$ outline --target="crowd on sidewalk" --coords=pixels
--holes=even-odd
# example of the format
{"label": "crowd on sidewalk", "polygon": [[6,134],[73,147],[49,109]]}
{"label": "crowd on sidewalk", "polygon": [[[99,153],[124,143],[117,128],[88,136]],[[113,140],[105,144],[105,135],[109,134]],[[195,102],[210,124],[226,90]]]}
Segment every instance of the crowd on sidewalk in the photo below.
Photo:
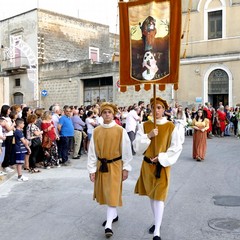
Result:
{"label": "crowd on sidewalk", "polygon": [[[93,130],[97,126],[102,124],[103,120],[99,113],[100,106],[97,104],[85,106],[70,106],[66,105],[62,107],[55,103],[47,109],[38,108],[34,109],[29,106],[23,105],[5,105],[1,106],[0,126],[0,162],[1,164],[0,175],[5,175],[14,171],[14,166],[16,162],[16,154],[20,152],[25,152],[24,156],[18,156],[18,158],[24,157],[23,170],[33,173],[39,173],[41,168],[49,169],[53,167],[68,166],[70,163],[68,157],[71,152],[73,159],[79,159],[81,155],[87,153]],[[213,108],[210,103],[206,103],[195,108],[190,109],[175,102],[175,105],[165,110],[165,116],[169,121],[173,121],[180,133],[182,144],[186,135],[192,135],[194,130],[192,124],[197,115],[198,109],[202,109],[205,116],[209,121],[208,138],[215,136],[221,137],[233,135],[240,138],[240,107],[235,107],[223,106],[220,101],[218,108]],[[114,117],[115,122],[125,128],[132,144],[135,138],[139,123],[146,121],[153,118],[150,104],[145,105],[144,101],[140,101],[128,106],[118,107],[118,110]],[[22,131],[23,134],[22,139],[26,139],[25,143],[17,136],[16,125],[16,120],[20,118],[25,122]],[[19,179],[24,181],[28,179],[19,173]],[[132,153],[135,154],[132,146]]]}

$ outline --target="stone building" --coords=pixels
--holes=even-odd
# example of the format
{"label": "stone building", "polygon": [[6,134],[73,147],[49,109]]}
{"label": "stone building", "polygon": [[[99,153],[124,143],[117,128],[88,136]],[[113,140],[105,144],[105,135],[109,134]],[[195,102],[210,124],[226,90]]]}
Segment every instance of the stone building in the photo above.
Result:
{"label": "stone building", "polygon": [[95,103],[101,101],[113,101],[122,106],[127,106],[141,100],[149,101],[152,93],[143,91],[136,92],[130,87],[128,92],[124,93],[119,92],[118,84],[119,78],[119,38],[117,34],[109,33],[109,26],[91,22],[41,9],[34,9],[32,10],[4,20],[0,21],[1,43],[1,72],[0,89],[3,94],[0,102],[9,104],[24,103],[34,107],[38,106],[47,108],[54,103],[59,103],[61,105],[86,105]]}
{"label": "stone building", "polygon": [[186,54],[181,60],[179,85],[179,89],[175,94],[175,99],[183,103],[183,105],[199,104],[207,102],[211,102],[215,108],[220,101],[225,105],[233,106],[240,105],[240,74],[239,70],[240,60],[240,25],[236,23],[240,22],[240,0],[192,0],[191,12],[187,13],[188,5],[188,1],[182,1],[183,5],[183,27],[185,20],[189,20],[190,24],[189,32],[186,27],[185,37],[182,41],[182,55],[184,55],[184,49]]}
{"label": "stone building", "polygon": [[[141,90],[137,93],[131,86],[126,93],[119,92],[118,86],[119,74],[119,37],[115,34],[109,33],[109,26],[79,19],[41,9],[32,10],[0,21],[1,66],[0,87],[0,104],[5,103],[11,104],[24,102],[34,107],[39,106],[46,108],[56,102],[62,105],[68,104],[73,105],[86,105],[105,100],[115,102],[121,106],[127,106],[141,100],[148,102],[152,95],[152,91]],[[171,85],[167,86],[165,91],[156,93],[171,102],[178,101],[184,106],[191,106],[211,102],[215,107],[220,100],[226,105],[235,106],[240,103],[240,73],[238,69],[240,62],[240,28],[238,23],[240,19],[240,0],[182,0],[182,20],[183,36],[181,50],[179,86],[178,91],[173,91]]]}

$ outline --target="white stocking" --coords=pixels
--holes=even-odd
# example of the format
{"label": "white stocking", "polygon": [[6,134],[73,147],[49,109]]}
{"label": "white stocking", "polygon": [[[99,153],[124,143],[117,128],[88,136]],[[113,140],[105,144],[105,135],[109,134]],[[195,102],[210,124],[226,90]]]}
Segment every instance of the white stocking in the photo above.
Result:
{"label": "white stocking", "polygon": [[112,223],[113,219],[117,217],[117,211],[116,207],[112,207],[108,206],[107,209],[107,221],[105,227],[105,229],[109,228],[112,229]]}
{"label": "white stocking", "polygon": [[162,221],[164,209],[164,202],[162,201],[153,200],[154,202],[153,201],[154,211],[155,223],[155,227],[154,236],[160,236],[160,229]]}
{"label": "white stocking", "polygon": [[153,215],[155,219],[154,206],[154,200],[150,199],[150,203],[153,214]]}

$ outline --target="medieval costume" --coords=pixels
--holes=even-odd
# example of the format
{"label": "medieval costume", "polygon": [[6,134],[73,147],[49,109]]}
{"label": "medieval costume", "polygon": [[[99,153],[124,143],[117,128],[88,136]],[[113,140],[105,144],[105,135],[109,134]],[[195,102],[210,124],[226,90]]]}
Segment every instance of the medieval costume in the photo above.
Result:
{"label": "medieval costume", "polygon": [[[193,119],[193,120],[192,124],[194,129],[193,140],[193,159],[200,160],[204,160],[205,158],[207,146],[207,131],[209,128],[209,120],[206,118],[202,119]],[[201,131],[203,129],[206,131]]]}
{"label": "medieval costume", "polygon": [[[176,162],[182,151],[182,146],[179,133],[177,129],[172,122],[168,121],[165,117],[162,117],[164,110],[168,108],[166,101],[160,98],[156,98],[156,105],[162,105],[163,109],[159,116],[156,114],[156,127],[158,132],[154,137],[149,139],[149,134],[154,128],[154,123],[150,120],[141,124],[137,133],[134,143],[134,147],[137,154],[144,154],[143,160],[139,177],[135,187],[135,193],[141,195],[145,195],[149,197],[154,216],[155,223],[149,230],[150,233],[154,233],[154,239],[160,239],[160,229],[164,207],[164,201],[166,200],[169,186],[170,174],[170,166]],[[154,158],[157,159],[156,163],[151,160]],[[151,105],[153,105],[153,100],[151,100]]]}
{"label": "medieval costume", "polygon": [[88,156],[88,170],[90,174],[90,178],[94,183],[94,193],[93,197],[100,205],[104,204],[108,205],[107,216],[107,221],[104,222],[106,237],[110,237],[113,233],[111,229],[112,223],[118,219],[116,207],[118,206],[122,206],[122,191],[123,171],[131,171],[131,167],[129,163],[132,159],[132,153],[130,140],[125,129],[118,125],[113,119],[115,113],[115,105],[108,103],[101,104],[100,112],[102,113],[105,109],[112,111],[112,120],[106,124],[105,119],[103,124],[95,128],[93,132],[89,147]]}

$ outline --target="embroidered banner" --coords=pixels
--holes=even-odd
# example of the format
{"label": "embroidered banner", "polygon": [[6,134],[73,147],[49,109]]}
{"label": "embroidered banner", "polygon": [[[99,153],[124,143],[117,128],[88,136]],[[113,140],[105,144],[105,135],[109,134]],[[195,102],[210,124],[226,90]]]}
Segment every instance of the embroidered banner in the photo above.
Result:
{"label": "embroidered banner", "polygon": [[137,0],[139,1],[123,2],[119,2],[120,24],[120,88],[122,92],[126,91],[128,85],[135,85],[135,90],[140,90],[140,85],[144,83],[144,87],[147,91],[151,88],[151,84],[158,84],[161,91],[165,89],[165,84],[174,84],[174,89],[178,89],[178,81],[180,54],[181,30],[181,20],[182,16],[181,7],[181,0]]}

